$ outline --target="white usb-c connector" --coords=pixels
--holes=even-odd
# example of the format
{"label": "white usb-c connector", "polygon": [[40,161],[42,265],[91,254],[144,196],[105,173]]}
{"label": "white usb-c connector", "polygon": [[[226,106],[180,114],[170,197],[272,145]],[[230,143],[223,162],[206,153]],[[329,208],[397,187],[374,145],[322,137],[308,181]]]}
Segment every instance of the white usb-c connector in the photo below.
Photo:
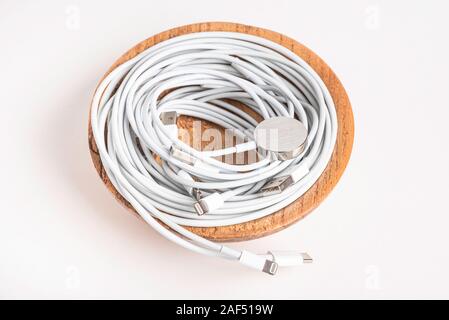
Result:
{"label": "white usb-c connector", "polygon": [[279,268],[286,267],[291,267],[298,266],[304,264],[312,263],[312,259],[307,253],[303,253],[294,251],[270,251],[266,254],[259,255],[243,250],[239,259],[239,262],[243,265],[272,275],[276,274]]}
{"label": "white usb-c connector", "polygon": [[268,251],[267,254],[263,255],[264,257],[273,261],[277,263],[279,267],[289,267],[312,263],[313,261],[312,257],[308,254],[304,252],[292,251]]}

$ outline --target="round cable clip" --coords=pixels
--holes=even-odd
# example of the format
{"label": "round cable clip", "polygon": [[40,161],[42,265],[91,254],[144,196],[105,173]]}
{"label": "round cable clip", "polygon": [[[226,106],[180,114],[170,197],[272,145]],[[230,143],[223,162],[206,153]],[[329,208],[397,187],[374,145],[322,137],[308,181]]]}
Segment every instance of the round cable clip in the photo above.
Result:
{"label": "round cable clip", "polygon": [[280,160],[287,160],[295,158],[305,150],[307,138],[307,130],[303,123],[296,119],[288,117],[273,117],[275,118],[270,118],[263,121],[258,124],[254,131],[254,138],[257,146],[266,151],[272,152],[276,154]]}

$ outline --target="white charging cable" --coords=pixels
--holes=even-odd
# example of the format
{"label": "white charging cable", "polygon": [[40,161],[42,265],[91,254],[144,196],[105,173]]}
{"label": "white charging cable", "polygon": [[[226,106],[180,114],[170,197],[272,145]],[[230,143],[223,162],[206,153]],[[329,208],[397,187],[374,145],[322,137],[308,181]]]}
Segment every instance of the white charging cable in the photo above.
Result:
{"label": "white charging cable", "polygon": [[[266,39],[245,34],[228,32],[201,32],[175,37],[155,45],[114,69],[98,86],[91,105],[91,126],[104,169],[113,185],[147,223],[165,237],[186,248],[199,253],[238,261],[244,265],[272,274],[276,272],[278,266],[289,266],[312,261],[307,254],[295,252],[275,252],[259,255],[206,240],[183,227],[215,227],[248,222],[271,214],[285,207],[303,195],[317,180],[329,162],[336,142],[337,122],[335,106],[328,90],[320,78],[310,66],[290,50]],[[216,156],[253,150],[259,146],[253,134],[258,124],[253,117],[231,104],[229,100],[242,102],[266,120],[279,117],[298,119],[306,129],[307,140],[300,152],[288,158],[278,156],[269,150],[260,151],[257,160],[249,164],[231,164],[216,160]],[[177,138],[176,115],[186,115],[209,121],[226,129],[233,129],[245,142],[236,146],[218,150],[198,151]]]}

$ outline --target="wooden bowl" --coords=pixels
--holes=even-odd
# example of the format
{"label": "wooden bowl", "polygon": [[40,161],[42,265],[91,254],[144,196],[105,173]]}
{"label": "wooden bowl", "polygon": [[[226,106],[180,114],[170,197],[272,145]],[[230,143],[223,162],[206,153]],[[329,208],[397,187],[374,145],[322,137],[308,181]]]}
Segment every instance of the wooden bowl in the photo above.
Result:
{"label": "wooden bowl", "polygon": [[[354,130],[353,116],[350,102],[344,88],[338,78],[330,68],[320,57],[300,43],[279,33],[265,29],[235,23],[219,22],[209,22],[207,23],[199,23],[178,27],[155,35],[137,44],[123,55],[113,64],[104,77],[119,65],[134,57],[144,50],[158,43],[171,38],[189,33],[215,31],[239,32],[259,36],[275,42],[291,50],[308,63],[318,74],[322,79],[330,92],[336,106],[338,122],[337,142],[331,159],[324,172],[317,181],[304,195],[288,206],[270,215],[250,222],[220,227],[186,227],[200,236],[217,241],[239,241],[253,239],[268,235],[283,229],[303,218],[321,203],[335,186],[342,175],[349,160],[353,144]],[[103,168],[93,136],[89,120],[88,138],[91,156],[96,169],[106,186],[121,204],[138,216],[134,210],[112,185]],[[193,118],[181,116],[178,120],[178,127],[192,130]],[[202,122],[201,130],[215,126],[209,123]]]}

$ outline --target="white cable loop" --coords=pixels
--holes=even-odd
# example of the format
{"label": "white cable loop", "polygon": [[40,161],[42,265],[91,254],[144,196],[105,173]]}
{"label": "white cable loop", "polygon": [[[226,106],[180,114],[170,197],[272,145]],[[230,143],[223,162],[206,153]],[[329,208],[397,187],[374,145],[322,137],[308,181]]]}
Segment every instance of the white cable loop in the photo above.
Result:
{"label": "white cable loop", "polygon": [[[150,225],[167,238],[188,249],[205,254],[222,256],[273,274],[277,266],[274,260],[211,242],[187,230],[183,226],[207,227],[222,226],[246,222],[272,214],[298,199],[316,182],[330,160],[336,142],[337,122],[335,107],[328,90],[320,78],[310,66],[290,50],[263,38],[239,33],[221,32],[204,32],[179,36],[153,46],[113,70],[98,86],[91,107],[91,127],[103,165],[110,180],[119,192]],[[255,149],[253,132],[258,122],[223,98],[242,102],[265,119],[282,116],[298,118],[308,130],[307,145],[304,153],[290,160],[281,161],[267,152],[253,163],[243,165],[223,163],[212,157]],[[177,139],[176,124],[165,125],[160,119],[160,115],[171,111],[209,121],[227,129],[234,129],[237,135],[248,142],[219,150],[199,151]],[[266,196],[260,189],[270,181],[275,181],[280,193]],[[199,203],[192,194],[199,190],[203,198]],[[155,217],[171,228],[162,227]],[[153,155],[159,155],[161,162],[154,160]]]}

